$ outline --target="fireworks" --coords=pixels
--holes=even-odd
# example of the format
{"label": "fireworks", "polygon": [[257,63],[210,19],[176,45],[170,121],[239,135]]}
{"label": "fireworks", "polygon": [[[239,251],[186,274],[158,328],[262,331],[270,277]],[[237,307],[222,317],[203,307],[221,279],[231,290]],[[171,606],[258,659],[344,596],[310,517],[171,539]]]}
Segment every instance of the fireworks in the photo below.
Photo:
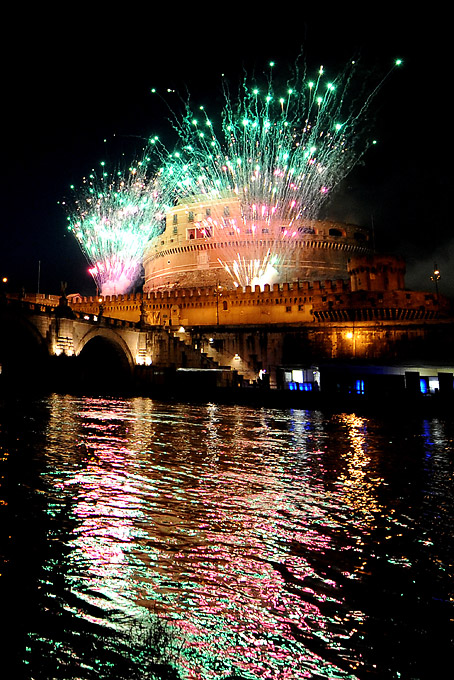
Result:
{"label": "fireworks", "polygon": [[[354,78],[356,66],[353,62],[341,76],[328,80],[321,66],[312,80],[298,73],[281,93],[272,83],[271,74],[264,88],[243,84],[238,97],[232,97],[224,87],[225,104],[218,121],[211,119],[201,106],[196,116],[187,104],[184,116],[174,118],[174,126],[179,138],[178,149],[170,155],[155,138],[150,140],[148,155],[125,174],[93,173],[85,180],[75,199],[68,227],[77,239],[90,264],[90,271],[102,295],[127,293],[138,280],[145,250],[150,240],[165,229],[165,214],[174,206],[188,205],[188,212],[196,216],[186,237],[218,243],[218,263],[238,286],[257,285],[290,279],[297,264],[294,258],[295,244],[316,234],[315,220],[319,219],[321,209],[333,190],[358,162],[373,142],[368,117],[369,107],[384,78],[367,88],[367,80]],[[150,176],[150,154],[160,161],[161,169]]]}
{"label": "fireworks", "polygon": [[162,231],[172,185],[163,185],[158,174],[149,178],[148,159],[144,158],[141,162],[130,168],[124,177],[120,171],[113,175],[107,172],[102,162],[102,173],[92,172],[89,177],[84,178],[82,188],[77,191],[77,197],[69,207],[71,213],[68,217],[68,228],[76,238],[90,265],[89,271],[96,283],[97,289],[102,295],[123,294],[130,291],[140,276],[144,249],[150,238]]}
{"label": "fireworks", "polygon": [[284,269],[290,266],[295,240],[307,238],[307,234],[315,232],[310,223],[319,217],[321,208],[334,189],[358,162],[373,142],[370,135],[367,115],[370,104],[383,79],[366,91],[366,81],[354,82],[355,63],[340,76],[332,80],[325,78],[323,66],[312,80],[300,77],[281,95],[275,92],[270,79],[264,90],[243,83],[243,89],[238,98],[232,99],[225,89],[225,105],[219,125],[212,121],[202,106],[196,115],[187,107],[186,116],[175,123],[182,145],[165,164],[164,172],[176,182],[179,200],[210,207],[197,226],[204,238],[228,244],[218,262],[228,271],[237,286],[268,283],[283,277]]}

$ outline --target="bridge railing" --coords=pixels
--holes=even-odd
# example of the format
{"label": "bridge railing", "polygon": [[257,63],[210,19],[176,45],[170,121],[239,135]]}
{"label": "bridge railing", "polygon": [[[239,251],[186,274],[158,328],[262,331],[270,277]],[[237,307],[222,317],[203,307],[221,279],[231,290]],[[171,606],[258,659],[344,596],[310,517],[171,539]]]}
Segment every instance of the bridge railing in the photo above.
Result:
{"label": "bridge railing", "polygon": [[107,326],[117,328],[137,328],[138,324],[137,322],[120,319],[82,311],[73,311],[73,314],[76,319],[93,323],[105,327]]}
{"label": "bridge railing", "polygon": [[47,304],[39,302],[32,301],[19,297],[17,298],[13,297],[5,296],[0,299],[0,304],[17,309],[26,310],[30,311],[34,313],[51,314],[55,312],[56,308],[56,304]]}

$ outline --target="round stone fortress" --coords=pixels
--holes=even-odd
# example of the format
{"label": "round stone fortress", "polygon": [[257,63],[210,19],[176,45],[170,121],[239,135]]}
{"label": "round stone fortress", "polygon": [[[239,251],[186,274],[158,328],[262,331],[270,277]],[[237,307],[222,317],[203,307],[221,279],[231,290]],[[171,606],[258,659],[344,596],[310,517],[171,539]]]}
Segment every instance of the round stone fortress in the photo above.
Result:
{"label": "round stone fortress", "polygon": [[[167,213],[165,230],[150,242],[144,256],[144,293],[159,289],[216,286],[225,288],[268,283],[289,283],[304,281],[349,279],[347,263],[351,257],[372,254],[369,231],[358,226],[333,222],[303,219],[268,219],[263,209],[247,216],[242,214],[238,198],[230,196],[213,200],[200,197],[191,202],[179,203]],[[268,263],[266,274],[259,277],[254,269],[258,263]]]}

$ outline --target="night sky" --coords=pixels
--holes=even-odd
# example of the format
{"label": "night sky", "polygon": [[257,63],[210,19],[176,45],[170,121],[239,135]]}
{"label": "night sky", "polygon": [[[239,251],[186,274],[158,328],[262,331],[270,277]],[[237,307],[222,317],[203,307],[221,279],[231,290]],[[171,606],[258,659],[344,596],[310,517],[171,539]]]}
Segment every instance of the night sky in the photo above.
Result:
{"label": "night sky", "polygon": [[400,19],[380,8],[380,15],[364,18],[351,14],[321,15],[312,20],[302,8],[288,13],[282,7],[248,14],[232,5],[231,10],[193,8],[181,16],[176,9],[160,14],[155,8],[93,19],[89,9],[82,12],[79,4],[64,17],[39,13],[8,17],[3,30],[7,37],[2,48],[3,140],[0,276],[8,276],[10,288],[36,292],[40,266],[40,292],[59,293],[61,280],[68,283],[68,292],[96,293],[85,258],[66,227],[66,214],[58,202],[68,197],[70,184],[79,185],[83,176],[102,160],[121,161],[120,150],[129,161],[140,151],[146,138],[155,133],[175,143],[164,105],[149,90],[173,88],[184,96],[188,90],[194,103],[216,111],[222,106],[221,73],[236,86],[246,71],[259,77],[271,59],[276,62],[275,72],[286,72],[302,51],[306,64],[315,71],[323,63],[327,74],[337,75],[350,58],[359,56],[371,68],[384,72],[397,56],[404,60],[404,65],[390,76],[374,102],[377,143],[341,185],[327,211],[327,217],[373,227],[377,249],[404,255],[407,261],[407,287],[415,289],[432,290],[430,278],[435,261],[441,271],[440,292],[454,296],[454,242],[450,204],[452,150],[449,72],[450,56],[447,18],[434,11],[431,15]]}

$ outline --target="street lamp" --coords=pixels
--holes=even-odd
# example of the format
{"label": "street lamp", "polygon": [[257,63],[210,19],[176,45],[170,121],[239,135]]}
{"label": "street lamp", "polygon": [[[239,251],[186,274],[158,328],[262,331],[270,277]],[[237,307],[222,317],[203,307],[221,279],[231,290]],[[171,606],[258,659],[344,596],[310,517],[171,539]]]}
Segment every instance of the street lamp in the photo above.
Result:
{"label": "street lamp", "polygon": [[214,293],[216,297],[216,318],[217,324],[219,327],[219,297],[221,294],[222,287],[219,282],[218,282]]}
{"label": "street lamp", "polygon": [[441,274],[436,264],[434,264],[434,270],[432,276],[430,277],[433,282],[434,282],[436,291],[436,295],[437,301],[439,296],[438,286],[438,282],[441,278]]}

